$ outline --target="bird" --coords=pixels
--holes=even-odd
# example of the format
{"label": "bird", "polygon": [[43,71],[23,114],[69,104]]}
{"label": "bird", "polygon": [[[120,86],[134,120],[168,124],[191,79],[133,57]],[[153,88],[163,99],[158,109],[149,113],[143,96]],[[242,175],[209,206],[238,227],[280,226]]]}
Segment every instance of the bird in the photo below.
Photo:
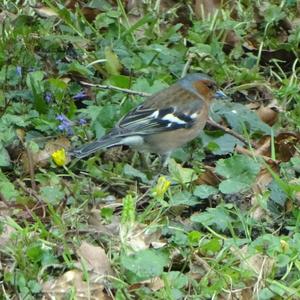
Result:
{"label": "bird", "polygon": [[122,145],[126,145],[137,151],[155,153],[161,156],[166,164],[172,151],[184,145],[198,136],[203,129],[208,119],[210,104],[214,98],[223,98],[227,96],[220,90],[218,90],[216,82],[209,76],[203,73],[191,73],[180,79],[172,85],[146,98],[144,102],[132,110],[119,121],[106,135],[95,141],[83,145],[70,151],[70,156],[74,158],[83,158],[92,154],[99,150]]}

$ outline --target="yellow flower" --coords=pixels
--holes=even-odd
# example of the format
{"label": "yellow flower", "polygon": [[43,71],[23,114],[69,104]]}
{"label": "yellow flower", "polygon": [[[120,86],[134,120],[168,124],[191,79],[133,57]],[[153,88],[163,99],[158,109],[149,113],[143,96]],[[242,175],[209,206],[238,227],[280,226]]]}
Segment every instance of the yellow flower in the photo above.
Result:
{"label": "yellow flower", "polygon": [[65,149],[63,148],[60,149],[52,153],[52,158],[56,165],[61,166],[65,165],[66,163],[66,158],[67,160]]}
{"label": "yellow flower", "polygon": [[160,176],[158,180],[156,185],[153,190],[153,195],[160,198],[163,198],[164,195],[167,191],[171,183],[171,182],[167,180],[164,176]]}
{"label": "yellow flower", "polygon": [[284,240],[280,240],[280,244],[282,251],[286,252],[287,251],[289,250],[289,244]]}

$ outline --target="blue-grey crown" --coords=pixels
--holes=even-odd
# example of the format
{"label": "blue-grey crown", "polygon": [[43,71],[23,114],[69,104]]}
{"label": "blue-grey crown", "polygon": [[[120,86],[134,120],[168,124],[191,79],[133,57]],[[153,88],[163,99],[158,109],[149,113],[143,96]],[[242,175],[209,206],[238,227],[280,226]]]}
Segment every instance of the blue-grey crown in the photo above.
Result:
{"label": "blue-grey crown", "polygon": [[206,74],[202,73],[191,73],[193,74],[189,74],[179,80],[178,83],[184,88],[192,92],[194,92],[196,91],[194,86],[193,85],[196,81],[203,80],[215,81],[212,78]]}

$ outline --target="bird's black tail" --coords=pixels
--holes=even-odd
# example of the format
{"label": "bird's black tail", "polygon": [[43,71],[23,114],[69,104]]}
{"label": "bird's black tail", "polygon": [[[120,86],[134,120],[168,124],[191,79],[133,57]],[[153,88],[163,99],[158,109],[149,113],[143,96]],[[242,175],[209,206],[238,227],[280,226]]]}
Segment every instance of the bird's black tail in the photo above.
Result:
{"label": "bird's black tail", "polygon": [[116,146],[120,146],[122,138],[118,137],[113,138],[111,137],[103,137],[103,138],[97,141],[89,143],[77,148],[71,150],[69,153],[72,157],[81,158],[83,158],[101,149],[108,148]]}

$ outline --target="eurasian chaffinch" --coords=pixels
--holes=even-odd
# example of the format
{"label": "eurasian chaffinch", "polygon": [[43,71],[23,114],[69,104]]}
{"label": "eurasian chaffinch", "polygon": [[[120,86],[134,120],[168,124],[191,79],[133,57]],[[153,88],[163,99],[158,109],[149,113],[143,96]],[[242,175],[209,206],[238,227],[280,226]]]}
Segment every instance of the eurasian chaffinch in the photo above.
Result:
{"label": "eurasian chaffinch", "polygon": [[205,125],[208,118],[209,107],[213,98],[225,97],[224,93],[217,89],[215,81],[206,74],[197,73],[187,75],[169,87],[149,97],[141,104],[124,116],[109,133],[98,140],[84,145],[71,151],[70,154],[78,158],[82,158],[91,154],[103,148],[107,148],[122,145],[127,145],[137,150],[151,152],[159,154],[166,158],[170,155],[173,150],[183,145],[197,137]]}

